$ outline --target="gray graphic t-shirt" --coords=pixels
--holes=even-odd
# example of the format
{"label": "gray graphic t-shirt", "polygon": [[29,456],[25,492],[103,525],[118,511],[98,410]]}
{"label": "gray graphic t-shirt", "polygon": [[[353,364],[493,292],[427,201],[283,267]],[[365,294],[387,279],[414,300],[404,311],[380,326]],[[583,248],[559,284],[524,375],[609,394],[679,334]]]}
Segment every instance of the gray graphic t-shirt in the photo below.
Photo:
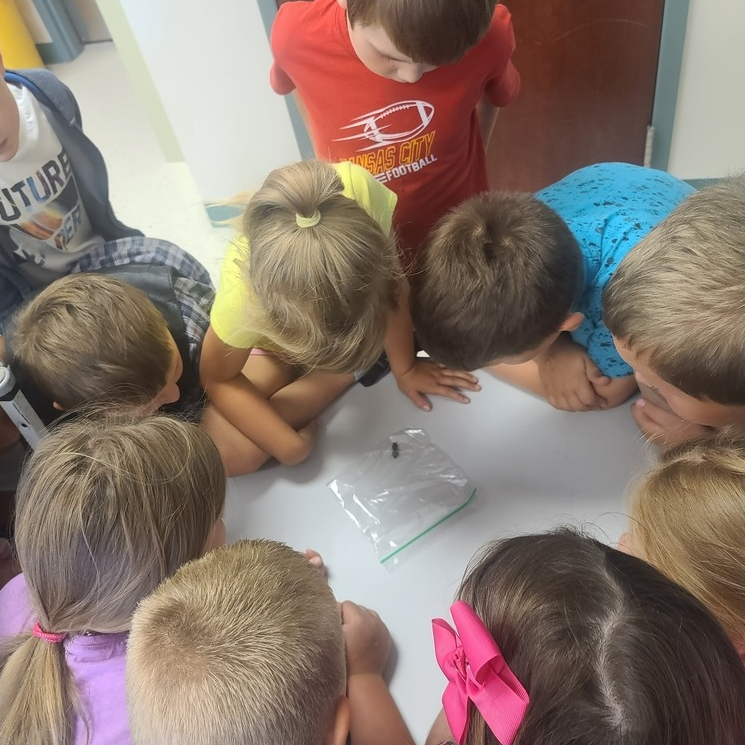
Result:
{"label": "gray graphic t-shirt", "polygon": [[55,278],[67,274],[74,264],[94,246],[102,244],[104,240],[95,234],[79,194],[77,184],[67,156],[38,102],[27,89],[10,86],[21,115],[18,153],[8,163],[0,163],[0,230],[7,229],[14,244],[13,257],[5,257],[26,279],[32,287],[45,286]]}

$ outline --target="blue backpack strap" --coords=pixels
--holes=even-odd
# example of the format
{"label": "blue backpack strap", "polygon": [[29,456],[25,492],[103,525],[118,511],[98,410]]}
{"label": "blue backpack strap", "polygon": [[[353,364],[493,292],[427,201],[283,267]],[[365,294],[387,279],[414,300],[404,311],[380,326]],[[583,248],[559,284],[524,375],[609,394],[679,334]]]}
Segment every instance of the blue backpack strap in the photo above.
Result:
{"label": "blue backpack strap", "polygon": [[37,100],[47,107],[56,110],[57,108],[45,93],[35,84],[27,78],[15,72],[10,71],[6,71],[4,80],[8,83],[26,88],[32,93]]}

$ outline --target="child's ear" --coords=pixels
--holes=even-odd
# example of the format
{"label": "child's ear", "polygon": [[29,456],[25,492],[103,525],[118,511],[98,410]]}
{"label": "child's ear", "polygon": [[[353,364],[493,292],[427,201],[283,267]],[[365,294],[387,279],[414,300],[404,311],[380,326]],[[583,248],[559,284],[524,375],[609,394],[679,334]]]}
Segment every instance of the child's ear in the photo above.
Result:
{"label": "child's ear", "polygon": [[341,8],[345,10],[346,11],[348,6],[347,5],[347,0],[337,0],[337,2]]}
{"label": "child's ear", "polygon": [[568,331],[568,332],[576,330],[580,326],[584,319],[584,315],[579,312],[573,312],[566,317],[560,327],[560,331]]}
{"label": "child's ear", "polygon": [[52,404],[53,408],[58,411],[63,412],[66,410],[56,401],[55,400]]}
{"label": "child's ear", "polygon": [[337,701],[334,716],[334,721],[326,739],[326,745],[345,745],[350,731],[350,706],[348,697],[342,694]]}

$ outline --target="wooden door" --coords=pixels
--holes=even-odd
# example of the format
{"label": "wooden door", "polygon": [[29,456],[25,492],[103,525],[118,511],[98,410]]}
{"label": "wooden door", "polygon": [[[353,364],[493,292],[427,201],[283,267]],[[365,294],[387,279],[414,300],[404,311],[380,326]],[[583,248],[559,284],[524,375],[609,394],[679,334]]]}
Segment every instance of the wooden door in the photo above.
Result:
{"label": "wooden door", "polygon": [[506,4],[512,13],[517,45],[513,59],[522,76],[522,89],[518,98],[500,112],[488,152],[489,181],[492,188],[535,190],[554,182],[573,170],[595,162],[618,161],[643,164],[648,125],[651,121],[658,60],[664,0],[626,0],[623,4],[606,0],[575,0],[571,2],[542,2],[538,0],[507,0]]}
{"label": "wooden door", "polygon": [[[623,3],[610,0],[505,0],[513,18],[517,47],[513,58],[522,78],[522,89],[518,98],[500,112],[487,154],[489,181],[492,188],[533,191],[550,184],[576,169],[595,162],[620,161],[643,164],[647,132],[651,120],[657,70],[664,0],[627,0]],[[289,0],[277,0],[278,6]]]}

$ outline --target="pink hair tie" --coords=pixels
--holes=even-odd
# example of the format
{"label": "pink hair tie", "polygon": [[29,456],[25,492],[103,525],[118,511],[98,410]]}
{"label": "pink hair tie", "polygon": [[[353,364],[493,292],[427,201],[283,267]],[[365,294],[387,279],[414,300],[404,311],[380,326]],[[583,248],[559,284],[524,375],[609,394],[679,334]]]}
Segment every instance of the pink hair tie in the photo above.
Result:
{"label": "pink hair tie", "polygon": [[489,728],[502,745],[512,745],[529,704],[529,695],[505,661],[497,644],[485,626],[466,602],[458,601],[451,606],[451,612],[457,631],[442,619],[433,619],[434,646],[438,664],[449,681],[442,699],[444,711],[452,733],[460,745],[464,745],[468,729],[469,705],[473,704],[481,714]]}
{"label": "pink hair tie", "polygon": [[44,631],[38,622],[35,622],[33,629],[33,636],[52,644],[58,644],[63,642],[66,636],[66,633],[53,633]]}

